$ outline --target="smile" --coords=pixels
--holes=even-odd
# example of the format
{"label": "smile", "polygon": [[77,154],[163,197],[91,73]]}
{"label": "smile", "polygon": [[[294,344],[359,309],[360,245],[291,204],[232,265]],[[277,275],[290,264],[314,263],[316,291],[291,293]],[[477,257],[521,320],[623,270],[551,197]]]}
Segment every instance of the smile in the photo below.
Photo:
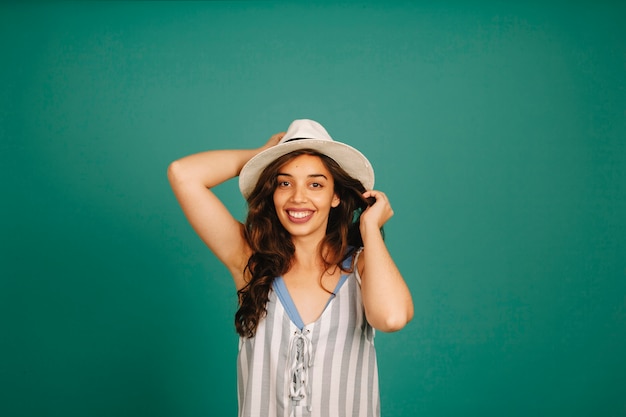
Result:
{"label": "smile", "polygon": [[299,220],[305,219],[309,217],[313,214],[313,211],[307,211],[287,211],[287,213],[291,218]]}

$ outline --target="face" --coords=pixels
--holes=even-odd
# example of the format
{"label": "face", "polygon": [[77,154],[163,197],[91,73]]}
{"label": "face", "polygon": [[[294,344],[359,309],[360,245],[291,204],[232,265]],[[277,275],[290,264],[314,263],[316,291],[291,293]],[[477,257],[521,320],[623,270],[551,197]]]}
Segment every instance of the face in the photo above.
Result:
{"label": "face", "polygon": [[277,186],[274,192],[273,199],[277,214],[281,223],[294,238],[303,237],[309,237],[321,239],[325,236],[330,209],[339,206],[340,200],[334,191],[334,181],[331,174],[319,157],[311,155],[301,155],[289,161],[279,169],[277,176]]}

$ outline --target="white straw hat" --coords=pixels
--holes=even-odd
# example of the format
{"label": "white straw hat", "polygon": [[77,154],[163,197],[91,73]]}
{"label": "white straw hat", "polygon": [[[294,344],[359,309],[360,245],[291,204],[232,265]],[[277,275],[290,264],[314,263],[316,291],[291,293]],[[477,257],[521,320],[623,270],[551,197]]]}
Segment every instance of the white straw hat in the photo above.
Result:
{"label": "white straw hat", "polygon": [[300,149],[313,149],[333,159],[352,177],[359,180],[367,190],[372,190],[374,183],[374,171],[368,159],[358,150],[344,143],[334,141],[321,124],[312,120],[300,119],[292,122],[285,134],[278,144],[257,154],[246,163],[239,174],[239,186],[241,192],[246,199],[255,187],[261,173],[270,163],[279,157],[293,151]]}

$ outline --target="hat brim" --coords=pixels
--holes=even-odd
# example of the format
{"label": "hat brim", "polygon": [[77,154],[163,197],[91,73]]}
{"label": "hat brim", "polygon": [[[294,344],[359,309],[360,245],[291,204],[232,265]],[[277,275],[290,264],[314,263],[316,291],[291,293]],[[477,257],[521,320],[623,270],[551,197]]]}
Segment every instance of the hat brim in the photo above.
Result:
{"label": "hat brim", "polygon": [[279,157],[286,154],[299,149],[312,149],[321,153],[335,160],[350,176],[361,181],[361,182],[367,190],[373,189],[375,176],[373,169],[369,161],[361,152],[347,144],[340,142],[328,140],[312,139],[300,139],[276,145],[257,154],[246,163],[242,169],[239,176],[239,187],[244,198],[248,198],[256,185],[263,170],[273,161]]}

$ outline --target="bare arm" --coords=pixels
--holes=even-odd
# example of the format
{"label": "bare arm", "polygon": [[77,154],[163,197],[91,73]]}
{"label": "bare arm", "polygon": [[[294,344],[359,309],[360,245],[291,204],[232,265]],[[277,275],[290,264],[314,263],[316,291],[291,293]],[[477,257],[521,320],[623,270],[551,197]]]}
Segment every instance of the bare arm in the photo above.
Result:
{"label": "bare arm", "polygon": [[401,274],[391,256],[383,240],[380,229],[385,222],[393,215],[393,211],[385,195],[378,191],[367,191],[363,197],[376,197],[376,203],[365,210],[361,217],[361,232],[364,244],[363,252],[359,259],[359,267],[361,275],[361,286],[363,302],[368,321],[374,328],[388,332],[400,330],[413,318],[413,301],[409,290]]}
{"label": "bare arm", "polygon": [[243,225],[237,220],[232,215],[224,205],[211,190],[211,188],[239,175],[242,168],[248,160],[261,151],[278,143],[283,134],[275,134],[262,148],[246,150],[220,150],[203,152],[187,156],[171,163],[168,169],[168,178],[176,197],[188,220],[195,231],[220,261],[228,268],[232,275],[238,290],[246,284],[243,272],[249,257],[251,253],[243,234]]}

